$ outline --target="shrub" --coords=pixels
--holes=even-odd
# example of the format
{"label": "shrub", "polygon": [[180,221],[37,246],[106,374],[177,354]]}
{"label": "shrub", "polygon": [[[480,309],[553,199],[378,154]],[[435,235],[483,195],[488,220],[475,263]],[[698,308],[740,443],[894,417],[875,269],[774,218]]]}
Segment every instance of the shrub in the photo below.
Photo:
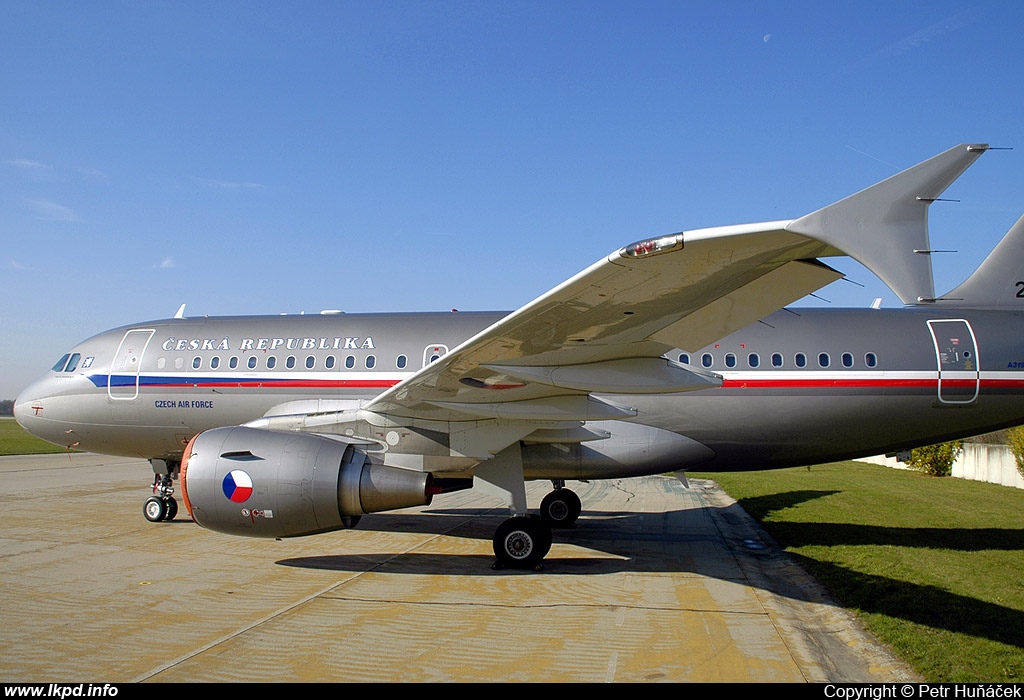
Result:
{"label": "shrub", "polygon": [[953,463],[963,450],[963,442],[958,440],[934,445],[916,448],[912,450],[910,459],[907,463],[908,467],[917,471],[933,476],[950,476]]}
{"label": "shrub", "polygon": [[1006,442],[1014,455],[1018,472],[1024,477],[1024,426],[1017,426],[1006,431]]}

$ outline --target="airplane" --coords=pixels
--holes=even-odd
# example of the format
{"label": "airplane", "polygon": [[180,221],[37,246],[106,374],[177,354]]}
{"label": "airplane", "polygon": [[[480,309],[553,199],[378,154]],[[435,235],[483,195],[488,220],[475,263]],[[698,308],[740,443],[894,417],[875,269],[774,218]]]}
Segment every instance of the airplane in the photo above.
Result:
{"label": "airplane", "polygon": [[[493,533],[494,568],[541,569],[552,544],[552,528],[573,528],[582,514],[582,500],[565,483],[676,472],[769,469],[897,452],[1024,423],[1024,270],[1024,217],[1018,220],[984,262],[959,287],[935,296],[928,233],[928,208],[989,146],[963,143],[833,204],[795,219],[690,230],[629,243],[514,312],[389,313],[186,318],[183,306],[173,318],[132,324],[98,334],[71,349],[17,398],[14,414],[24,429],[55,444],[92,452],[148,458],[154,470],[154,494],[144,505],[145,518],[157,522],[176,517],[175,480],[190,516],[198,525],[225,533],[276,539],[354,528],[365,514],[429,504],[436,495],[473,487],[502,499],[511,512]],[[838,256],[853,257],[888,285],[904,304],[898,309],[791,308],[790,304],[845,276],[819,259]],[[527,480],[549,480],[553,487],[533,513],[526,498]]]}

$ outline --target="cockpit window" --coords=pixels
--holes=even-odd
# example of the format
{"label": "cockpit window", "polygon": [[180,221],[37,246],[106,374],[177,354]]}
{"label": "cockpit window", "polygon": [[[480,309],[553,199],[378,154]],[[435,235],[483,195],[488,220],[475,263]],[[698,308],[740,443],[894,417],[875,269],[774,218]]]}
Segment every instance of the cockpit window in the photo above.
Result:
{"label": "cockpit window", "polygon": [[76,369],[81,358],[80,353],[69,353],[63,355],[57,363],[52,367],[52,371],[59,372],[72,372]]}

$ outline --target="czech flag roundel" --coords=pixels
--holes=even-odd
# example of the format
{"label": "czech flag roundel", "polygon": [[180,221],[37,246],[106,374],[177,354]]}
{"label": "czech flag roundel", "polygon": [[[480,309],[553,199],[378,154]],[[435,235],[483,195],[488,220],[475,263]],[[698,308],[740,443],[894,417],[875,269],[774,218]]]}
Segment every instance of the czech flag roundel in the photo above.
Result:
{"label": "czech flag roundel", "polygon": [[240,503],[245,502],[251,495],[253,491],[253,483],[251,477],[245,472],[241,470],[233,470],[226,475],[222,483],[223,492],[227,498],[233,502]]}

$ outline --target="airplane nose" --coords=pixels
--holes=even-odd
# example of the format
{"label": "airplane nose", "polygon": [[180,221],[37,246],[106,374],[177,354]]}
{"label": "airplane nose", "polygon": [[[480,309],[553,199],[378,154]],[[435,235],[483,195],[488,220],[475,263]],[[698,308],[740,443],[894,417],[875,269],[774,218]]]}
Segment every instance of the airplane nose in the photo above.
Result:
{"label": "airplane nose", "polygon": [[59,444],[62,437],[57,425],[52,419],[57,416],[47,416],[48,397],[52,390],[45,377],[32,383],[21,392],[15,401],[14,414],[17,423],[34,436]]}
{"label": "airplane nose", "polygon": [[[36,417],[36,414],[40,412],[42,407],[42,402],[36,398],[37,392],[33,390],[39,382],[35,382],[21,392],[14,402],[14,416],[19,425],[30,433],[34,433],[31,427]],[[34,411],[32,406],[37,406]]]}

